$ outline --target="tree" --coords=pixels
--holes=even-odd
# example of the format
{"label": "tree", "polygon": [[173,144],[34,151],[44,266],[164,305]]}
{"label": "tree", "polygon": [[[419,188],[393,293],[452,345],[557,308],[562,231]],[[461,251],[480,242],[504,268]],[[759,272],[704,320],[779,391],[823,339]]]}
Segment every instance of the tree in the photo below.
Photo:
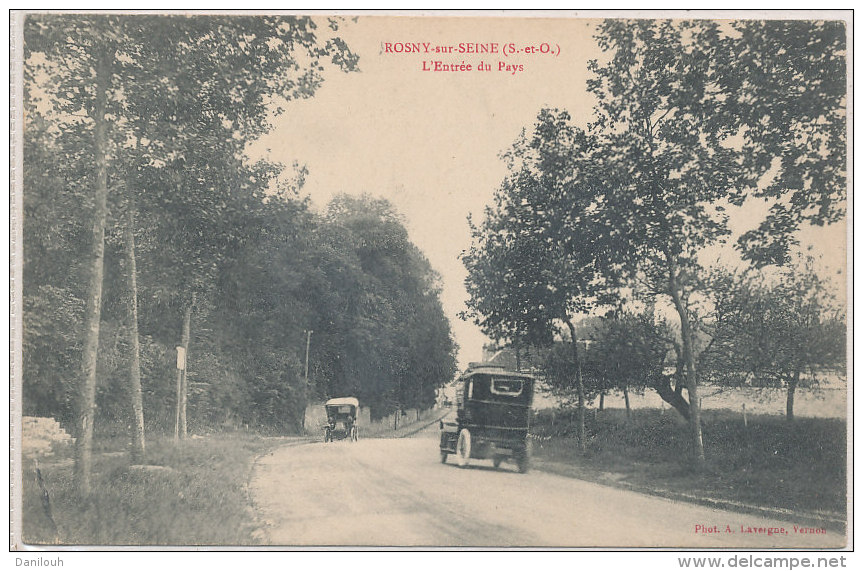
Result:
{"label": "tree", "polygon": [[434,390],[452,379],[456,371],[455,356],[456,347],[440,301],[440,278],[419,250],[410,241],[402,220],[388,201],[364,196],[358,198],[341,195],[331,201],[325,219],[329,227],[328,243],[338,248],[349,247],[349,251],[341,256],[341,263],[327,269],[337,273],[330,282],[334,297],[327,301],[340,309],[328,307],[325,314],[333,317],[320,325],[325,334],[333,334],[332,324],[340,321],[345,329],[337,360],[339,370],[335,371],[328,389],[329,396],[352,394],[371,406],[373,417],[379,417],[411,407],[427,406],[434,402]]}
{"label": "tree", "polygon": [[795,392],[800,386],[816,386],[825,371],[838,369],[844,372],[845,354],[845,322],[827,291],[826,284],[813,270],[810,263],[803,268],[788,269],[772,279],[761,272],[750,272],[740,275],[719,271],[714,273],[712,283],[715,293],[716,317],[714,341],[706,355],[705,368],[711,371],[714,380],[724,384],[764,387],[784,386],[787,392],[786,419],[793,421]]}
{"label": "tree", "polygon": [[[755,56],[740,68],[736,57],[750,54],[760,45],[753,38],[768,39],[776,49],[797,38],[820,33],[818,24],[796,22],[790,35],[763,24],[738,25],[743,32],[739,40],[725,33],[716,22],[693,22],[609,20],[600,25],[597,37],[601,49],[609,54],[607,63],[592,62],[589,89],[598,99],[592,131],[598,140],[593,158],[596,213],[609,235],[614,235],[622,268],[631,279],[640,278],[653,293],[670,298],[679,319],[681,355],[684,364],[696,466],[704,462],[699,405],[696,326],[691,303],[699,287],[699,253],[730,235],[725,205],[740,205],[750,196],[780,195],[798,203],[798,216],[768,217],[765,223],[775,237],[792,235],[802,221],[827,223],[836,215],[832,205],[844,193],[841,137],[828,137],[837,146],[822,153],[814,139],[796,147],[797,152],[779,144],[789,125],[807,125],[820,132],[820,120],[789,104],[801,90],[817,89],[817,85],[786,80],[775,85],[783,95],[774,102],[761,80],[800,65],[781,50],[767,63]],[[776,184],[760,189],[755,185],[772,165],[765,156],[785,152],[807,157],[805,173],[791,168],[800,161],[782,164],[775,176]],[[837,175],[822,181],[832,186],[817,195],[807,191],[819,166]],[[834,41],[823,54],[810,54],[803,67],[814,61],[843,59]],[[832,116],[845,116],[841,100],[836,98],[819,99]],[[748,113],[749,98],[756,102],[756,116]],[[759,160],[753,160],[747,153],[757,147]],[[824,131],[834,133],[834,121]],[[743,145],[734,142],[742,135]],[[789,189],[799,189],[789,197]]]}
{"label": "tree", "polygon": [[79,177],[82,161],[64,164],[56,158],[68,148],[84,149],[77,137],[72,145],[69,132],[58,136],[52,130],[51,125],[37,109],[32,97],[26,97],[23,184],[27,191],[23,194],[23,284],[23,415],[54,416],[67,431],[74,427],[74,411],[75,379],[80,378],[80,360],[83,332],[80,328],[84,313],[85,277],[83,261],[87,252],[87,221],[89,210],[81,196],[88,181]]}
{"label": "tree", "polygon": [[[357,60],[337,37],[320,46],[314,33],[315,23],[307,18],[277,17],[182,17],[78,15],[30,15],[25,22],[25,45],[28,60],[44,72],[42,79],[51,82],[56,116],[65,126],[78,131],[92,131],[92,179],[95,208],[93,216],[84,347],[78,400],[75,474],[80,492],[88,494],[104,260],[105,230],[108,217],[108,169],[123,171],[128,140],[147,141],[144,161],[152,168],[175,167],[184,155],[209,154],[207,165],[219,165],[218,159],[239,155],[246,140],[265,131],[269,101],[311,95],[321,79],[319,61],[327,56],[344,69],[353,69]],[[196,258],[193,262],[212,269],[213,260]],[[297,64],[296,53],[303,52],[306,69]],[[136,164],[141,157],[132,156],[124,165]],[[183,168],[173,172],[188,174]]]}
{"label": "tree", "polygon": [[[272,197],[251,211],[244,225],[244,239],[221,268],[207,314],[201,316],[199,329],[210,331],[200,342],[206,346],[197,351],[226,356],[227,365],[248,383],[239,390],[248,397],[236,404],[236,415],[255,428],[283,433],[302,430],[303,411],[310,400],[355,395],[378,419],[400,408],[429,406],[433,400],[435,389],[451,379],[455,371],[454,344],[439,299],[439,279],[408,237],[402,221],[388,202],[367,197],[337,196],[322,216],[309,211],[305,202]],[[304,367],[307,332],[313,330],[309,355],[309,386],[305,384]],[[218,387],[210,380],[210,392],[214,397],[231,386]]]}
{"label": "tree", "polygon": [[[596,306],[595,297],[624,287],[669,301],[678,319],[672,344],[678,355],[679,381],[673,392],[665,381],[656,386],[667,401],[687,406],[695,466],[705,463],[700,414],[698,358],[704,343],[699,305],[706,301],[699,258],[707,248],[723,243],[731,235],[726,208],[742,206],[749,197],[773,200],[773,210],[758,230],[745,234],[738,244],[748,258],[765,263],[785,262],[784,250],[802,224],[824,224],[840,219],[843,211],[845,170],[844,29],[842,23],[792,22],[775,25],[763,22],[721,23],[701,21],[608,20],[599,25],[596,38],[605,56],[589,63],[588,91],[596,97],[593,120],[585,134],[567,125],[563,114],[558,121],[543,121],[551,112],[543,110],[531,147],[540,151],[526,169],[513,168],[484,224],[473,232],[476,245],[466,257],[470,275],[471,312],[491,336],[529,331],[532,324],[548,324],[547,309],[556,318]],[[559,311],[560,299],[566,299],[567,312]],[[562,153],[570,140],[581,141]]]}
{"label": "tree", "polygon": [[[241,230],[250,210],[254,210],[277,172],[275,165],[247,165],[243,156],[246,143],[266,131],[273,101],[280,106],[291,99],[311,97],[322,81],[323,60],[329,58],[344,71],[354,70],[357,60],[340,39],[332,38],[322,46],[316,35],[316,23],[308,18],[284,17],[231,17],[215,17],[159,19],[154,24],[176,50],[159,50],[144,46],[141,51],[150,58],[150,65],[130,70],[137,84],[143,81],[153,89],[138,91],[127,99],[129,115],[137,120],[140,137],[147,139],[151,166],[161,160],[167,164],[167,172],[151,174],[161,180],[148,188],[162,208],[159,217],[163,225],[168,211],[176,295],[181,303],[182,346],[188,345],[187,324],[193,298],[206,296],[220,265],[246,238]],[[187,391],[183,376],[178,397],[181,437],[185,430],[185,406]]]}
{"label": "tree", "polygon": [[[63,26],[41,36],[31,36],[25,43],[29,56],[33,49],[44,50],[50,57],[58,45],[69,44],[77,57],[68,57],[66,73],[57,76],[57,88],[68,97],[62,110],[76,115],[78,111],[88,119],[93,132],[90,153],[93,163],[93,170],[91,174],[93,209],[88,265],[89,283],[85,300],[83,345],[81,375],[76,397],[75,455],[75,477],[79,491],[86,496],[90,491],[91,450],[95,409],[96,373],[101,315],[105,230],[107,217],[109,132],[106,119],[113,61],[116,53],[115,34],[110,28],[110,21],[104,18],[99,20],[87,20],[80,26]],[[79,85],[74,85],[73,76],[78,76]]]}
{"label": "tree", "polygon": [[129,311],[128,315],[131,351],[129,373],[130,378],[129,388],[133,417],[133,429],[131,449],[131,454],[133,461],[141,461],[145,457],[146,450],[141,381],[140,351],[138,321],[138,302],[137,269],[135,250],[135,240],[134,236],[135,222],[134,208],[130,203],[127,207],[127,222],[124,236],[127,270],[128,294]]}
{"label": "tree", "polygon": [[462,258],[467,268],[468,310],[463,316],[472,319],[495,340],[507,339],[514,344],[551,345],[558,329],[566,329],[561,335],[569,341],[579,409],[579,440],[582,450],[586,450],[585,417],[585,393],[576,319],[609,298],[612,270],[602,272],[603,248],[607,243],[596,239],[589,209],[593,194],[580,181],[593,142],[584,132],[571,126],[568,113],[545,109],[541,111],[531,134],[524,133],[505,157],[510,173],[495,195],[495,206],[487,209],[481,226],[471,225],[472,247]]}
{"label": "tree", "polygon": [[587,353],[587,358],[589,375],[597,379],[599,386],[606,390],[619,390],[624,394],[626,407],[627,419],[631,418],[629,395],[630,389],[641,394],[645,388],[658,388],[668,382],[663,371],[668,349],[667,341],[658,334],[652,306],[648,306],[642,313],[633,313],[621,310],[614,311],[601,321],[592,334],[592,342]]}
{"label": "tree", "polygon": [[739,180],[734,166],[741,162],[737,152],[724,144],[732,130],[712,119],[715,114],[711,77],[716,71],[712,54],[699,39],[717,33],[715,24],[606,20],[596,36],[600,46],[611,58],[604,66],[593,60],[589,66],[595,78],[589,81],[589,90],[598,97],[593,128],[600,139],[596,154],[596,205],[609,233],[617,233],[620,258],[630,277],[641,276],[651,293],[669,296],[678,316],[696,464],[704,461],[698,392],[695,340],[689,302],[698,268],[697,252],[729,234],[721,215],[717,217],[710,205],[723,201]]}

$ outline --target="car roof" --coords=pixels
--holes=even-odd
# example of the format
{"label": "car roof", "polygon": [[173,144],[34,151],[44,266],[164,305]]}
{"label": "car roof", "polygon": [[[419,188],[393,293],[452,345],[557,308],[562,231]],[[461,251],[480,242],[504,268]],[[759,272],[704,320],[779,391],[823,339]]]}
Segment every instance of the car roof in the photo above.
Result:
{"label": "car roof", "polygon": [[464,377],[470,376],[476,374],[487,374],[518,377],[525,379],[533,379],[533,377],[530,373],[508,370],[501,366],[492,364],[477,364],[471,363],[467,370],[464,371],[463,376]]}
{"label": "car roof", "polygon": [[357,398],[353,397],[341,397],[339,398],[335,398],[328,400],[325,404],[325,406],[350,405],[359,408],[359,402]]}

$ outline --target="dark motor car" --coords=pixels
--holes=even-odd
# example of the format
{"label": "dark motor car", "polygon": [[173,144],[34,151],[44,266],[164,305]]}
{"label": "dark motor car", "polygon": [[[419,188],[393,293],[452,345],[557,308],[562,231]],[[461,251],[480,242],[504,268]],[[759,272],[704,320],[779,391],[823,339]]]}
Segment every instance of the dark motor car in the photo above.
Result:
{"label": "dark motor car", "polygon": [[498,468],[503,460],[513,460],[521,473],[527,472],[529,468],[528,431],[530,424],[534,385],[534,378],[526,373],[510,371],[498,366],[473,362],[457,381],[456,390],[457,411],[455,422],[441,421],[440,456],[444,464],[449,454],[455,454],[460,467],[468,466],[470,459],[492,459],[494,466]]}

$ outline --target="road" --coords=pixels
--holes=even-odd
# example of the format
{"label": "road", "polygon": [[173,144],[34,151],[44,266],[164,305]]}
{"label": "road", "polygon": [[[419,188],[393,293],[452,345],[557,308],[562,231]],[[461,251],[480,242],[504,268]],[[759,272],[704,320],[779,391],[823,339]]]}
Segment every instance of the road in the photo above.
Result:
{"label": "road", "polygon": [[[474,546],[569,547],[834,548],[845,546],[845,536],[832,532],[814,535],[794,532],[794,522],[778,521],[654,497],[536,471],[519,475],[513,465],[504,463],[499,471],[492,468],[490,461],[475,461],[466,469],[457,468],[452,457],[445,466],[439,462],[436,425],[410,438],[394,439],[362,439],[358,442],[315,443],[281,448],[259,459],[253,469],[250,487],[257,514],[263,524],[266,544],[285,546]],[[766,534],[767,527],[788,530],[788,535]],[[717,533],[696,532],[699,525],[705,530],[715,526]],[[746,533],[745,528],[764,528],[765,532]]]}

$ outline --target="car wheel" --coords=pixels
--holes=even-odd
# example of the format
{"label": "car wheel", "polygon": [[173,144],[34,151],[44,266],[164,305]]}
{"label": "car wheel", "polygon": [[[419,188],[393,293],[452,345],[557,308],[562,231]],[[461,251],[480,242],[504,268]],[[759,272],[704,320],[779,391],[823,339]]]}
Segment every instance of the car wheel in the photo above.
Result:
{"label": "car wheel", "polygon": [[460,467],[465,467],[469,464],[471,449],[471,435],[468,429],[462,429],[459,433],[457,445],[457,462]]}
{"label": "car wheel", "polygon": [[519,454],[516,458],[517,465],[519,473],[527,473],[530,468],[530,464],[529,455],[526,450]]}
{"label": "car wheel", "polygon": [[502,462],[503,458],[500,456],[495,456],[493,459],[493,464],[494,468],[499,468]]}
{"label": "car wheel", "polygon": [[441,451],[440,454],[440,460],[442,464],[445,464],[447,462],[448,454],[447,452]]}

